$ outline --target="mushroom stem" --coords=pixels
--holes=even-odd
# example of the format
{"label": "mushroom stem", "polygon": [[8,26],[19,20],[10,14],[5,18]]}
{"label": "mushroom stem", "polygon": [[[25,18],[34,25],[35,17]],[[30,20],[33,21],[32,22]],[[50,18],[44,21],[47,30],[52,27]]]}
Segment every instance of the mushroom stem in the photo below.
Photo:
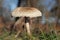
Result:
{"label": "mushroom stem", "polygon": [[32,35],[31,34],[29,26],[29,23],[27,21],[26,26],[28,35]]}
{"label": "mushroom stem", "polygon": [[29,24],[29,20],[30,22],[29,17],[25,17],[26,28],[27,30],[28,35],[31,35]]}
{"label": "mushroom stem", "polygon": [[17,38],[21,31],[18,31],[16,35],[15,34],[15,38]]}

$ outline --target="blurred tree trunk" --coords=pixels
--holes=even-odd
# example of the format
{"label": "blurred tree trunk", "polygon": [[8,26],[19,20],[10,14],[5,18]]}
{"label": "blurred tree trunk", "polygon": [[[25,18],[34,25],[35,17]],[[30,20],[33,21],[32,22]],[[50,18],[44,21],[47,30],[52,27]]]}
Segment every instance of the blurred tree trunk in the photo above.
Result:
{"label": "blurred tree trunk", "polygon": [[2,16],[2,1],[4,0],[0,0],[0,16]]}
{"label": "blurred tree trunk", "polygon": [[30,7],[31,5],[30,4],[30,0],[27,0],[27,6]]}
{"label": "blurred tree trunk", "polygon": [[57,14],[57,25],[59,23],[60,17],[60,0],[57,0],[58,6],[56,16]]}

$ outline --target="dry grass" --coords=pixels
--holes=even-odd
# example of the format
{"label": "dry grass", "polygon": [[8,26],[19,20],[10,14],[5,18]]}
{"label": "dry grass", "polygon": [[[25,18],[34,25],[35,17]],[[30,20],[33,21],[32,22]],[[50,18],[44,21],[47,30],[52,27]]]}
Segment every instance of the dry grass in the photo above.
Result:
{"label": "dry grass", "polygon": [[[60,31],[60,25],[55,26],[55,30],[53,27],[53,25],[56,25],[54,24],[52,25],[47,23],[47,24],[42,25],[44,24],[42,24],[38,21],[36,22],[35,18],[31,24],[30,22],[30,27],[32,34],[32,36],[30,37],[28,36],[26,31],[23,30],[16,39],[15,36],[17,32],[15,31],[13,31],[11,35],[9,35],[9,31],[7,31],[11,28],[9,27],[8,26],[9,26],[13,23],[9,23],[9,25],[7,26],[1,26],[0,27],[2,29],[1,33],[0,31],[1,34],[3,30],[3,32],[4,33],[0,35],[0,40],[59,40],[60,39],[60,35],[57,35],[55,34],[60,32],[57,31]],[[17,31],[21,31],[23,29],[15,28]],[[15,25],[16,27],[19,26],[18,27],[22,25],[20,23],[20,21],[18,25]],[[8,29],[4,28],[7,27],[8,27]],[[4,23],[2,21],[1,21],[1,23]],[[23,21],[22,19],[21,21]],[[52,31],[51,32],[51,30],[52,30]],[[56,33],[55,32],[56,30]],[[1,24],[1,25],[2,25],[2,24]],[[20,25],[19,25],[19,24],[20,24]]]}

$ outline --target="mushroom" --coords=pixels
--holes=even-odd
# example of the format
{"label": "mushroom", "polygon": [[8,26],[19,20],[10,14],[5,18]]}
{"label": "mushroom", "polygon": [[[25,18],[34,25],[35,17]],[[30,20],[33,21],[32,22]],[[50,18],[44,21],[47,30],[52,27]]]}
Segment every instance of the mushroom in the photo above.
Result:
{"label": "mushroom", "polygon": [[[31,7],[19,7],[17,8],[12,12],[12,16],[15,17],[24,17],[25,19],[25,23],[28,35],[32,35],[31,34],[29,26],[29,18],[37,17],[42,16],[42,14],[38,9]],[[18,34],[17,33],[17,35],[18,35]]]}

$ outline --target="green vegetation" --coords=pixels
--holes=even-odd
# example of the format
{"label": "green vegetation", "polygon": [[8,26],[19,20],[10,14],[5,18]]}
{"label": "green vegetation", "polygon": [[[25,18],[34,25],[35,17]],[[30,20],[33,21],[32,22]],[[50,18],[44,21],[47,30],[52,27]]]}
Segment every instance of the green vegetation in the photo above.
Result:
{"label": "green vegetation", "polygon": [[[6,29],[4,29],[4,31],[2,35],[0,35],[0,40],[60,40],[60,35],[57,35],[53,29],[52,31],[50,30],[50,32],[46,33],[48,32],[38,31],[40,30],[35,31],[35,29],[32,33],[32,35],[33,36],[29,37],[26,32],[22,32],[16,39],[15,37],[16,33],[14,31],[10,36]],[[50,28],[51,30],[51,27],[49,27]],[[50,26],[51,26],[51,25],[50,24]]]}

